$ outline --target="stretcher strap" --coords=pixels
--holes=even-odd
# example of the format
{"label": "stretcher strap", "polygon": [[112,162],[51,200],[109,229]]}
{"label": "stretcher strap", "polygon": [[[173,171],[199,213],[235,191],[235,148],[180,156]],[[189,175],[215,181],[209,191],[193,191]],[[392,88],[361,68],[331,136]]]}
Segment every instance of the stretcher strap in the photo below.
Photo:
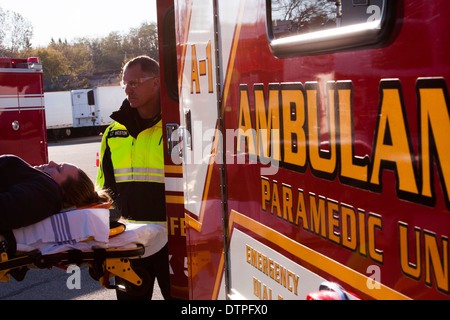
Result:
{"label": "stretcher strap", "polygon": [[[84,252],[80,250],[70,250],[68,251],[67,252],[67,260],[68,264],[81,264],[85,262],[86,257]],[[94,263],[98,263],[102,264],[108,257],[107,256],[107,251],[108,250],[99,248],[100,249],[94,249],[93,252],[93,257]]]}
{"label": "stretcher strap", "polygon": [[71,250],[69,251],[68,252],[68,260],[69,264],[82,264],[83,262],[83,256],[82,251],[78,250]]}
{"label": "stretcher strap", "polygon": [[106,251],[107,253],[106,249],[95,249],[94,252],[94,263],[102,264],[107,258]]}

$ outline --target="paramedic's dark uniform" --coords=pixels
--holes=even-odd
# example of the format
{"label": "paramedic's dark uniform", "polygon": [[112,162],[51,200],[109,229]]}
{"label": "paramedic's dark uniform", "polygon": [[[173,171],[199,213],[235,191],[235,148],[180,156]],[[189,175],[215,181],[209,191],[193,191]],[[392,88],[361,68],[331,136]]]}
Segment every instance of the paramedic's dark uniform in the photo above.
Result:
{"label": "paramedic's dark uniform", "polygon": [[63,202],[62,197],[62,191],[59,185],[47,174],[34,168],[20,158],[10,155],[4,155],[0,157],[0,232],[4,232],[23,227],[36,223],[61,211]]}
{"label": "paramedic's dark uniform", "polygon": [[[128,100],[125,100],[119,111],[114,112],[110,117],[115,121],[106,130],[103,137],[101,146],[100,165],[97,180],[97,186],[108,190],[114,202],[114,206],[118,209],[123,217],[134,221],[166,224],[164,174],[164,160],[161,117],[149,120],[142,119],[136,110],[130,107]],[[145,264],[145,268],[150,272],[152,279],[157,278],[163,295],[166,300],[170,298],[169,271],[167,245],[155,255],[139,260]],[[119,299],[134,298],[118,291],[117,295]],[[139,298],[148,299],[152,297],[153,284],[148,294]]]}

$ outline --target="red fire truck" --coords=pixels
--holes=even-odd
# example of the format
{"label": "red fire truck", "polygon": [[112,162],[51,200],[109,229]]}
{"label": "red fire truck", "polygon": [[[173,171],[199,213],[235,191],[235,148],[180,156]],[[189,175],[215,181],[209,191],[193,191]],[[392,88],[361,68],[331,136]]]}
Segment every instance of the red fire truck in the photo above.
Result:
{"label": "red fire truck", "polygon": [[37,58],[20,59],[0,58],[0,127],[1,131],[0,144],[0,154],[13,154],[20,157],[32,165],[38,165],[48,162],[47,139],[46,132],[44,102],[43,81],[42,67]]}
{"label": "red fire truck", "polygon": [[450,79],[450,47],[448,39],[450,1],[398,0],[234,0],[225,1],[175,0],[158,2],[163,93],[163,120],[165,124],[167,196],[171,260],[174,289],[179,295],[192,299],[298,299],[330,297],[340,299],[449,299],[450,173],[450,108],[447,83]]}

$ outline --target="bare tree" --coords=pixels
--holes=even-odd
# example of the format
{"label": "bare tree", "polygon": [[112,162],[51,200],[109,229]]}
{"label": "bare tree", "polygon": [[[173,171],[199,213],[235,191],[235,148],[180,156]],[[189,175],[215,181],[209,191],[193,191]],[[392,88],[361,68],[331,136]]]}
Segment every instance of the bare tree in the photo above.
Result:
{"label": "bare tree", "polygon": [[4,43],[5,33],[6,35],[4,28],[5,24],[5,20],[6,14],[4,10],[0,7],[0,56],[3,56],[4,54],[5,48]]}
{"label": "bare tree", "polygon": [[5,11],[0,8],[0,48],[2,55],[6,55],[12,57],[18,55],[22,51],[28,48],[31,48],[31,39],[33,35],[33,26],[28,20],[18,13],[11,11]]}

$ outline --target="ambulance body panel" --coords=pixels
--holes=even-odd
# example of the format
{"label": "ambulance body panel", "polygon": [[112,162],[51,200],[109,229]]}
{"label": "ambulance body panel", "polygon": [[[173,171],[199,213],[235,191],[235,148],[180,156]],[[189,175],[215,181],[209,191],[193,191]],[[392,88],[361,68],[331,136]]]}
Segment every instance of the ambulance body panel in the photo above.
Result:
{"label": "ambulance body panel", "polygon": [[449,299],[449,258],[448,237],[450,232],[449,193],[450,175],[449,148],[446,138],[450,132],[448,89],[450,47],[445,40],[450,4],[444,1],[303,1],[303,7],[310,3],[323,4],[321,13],[300,23],[292,18],[280,19],[281,4],[295,1],[245,0],[203,2],[176,0],[174,4],[178,67],[180,143],[172,154],[172,160],[182,163],[190,299],[303,299],[326,283],[337,284],[350,298],[373,299]]}

